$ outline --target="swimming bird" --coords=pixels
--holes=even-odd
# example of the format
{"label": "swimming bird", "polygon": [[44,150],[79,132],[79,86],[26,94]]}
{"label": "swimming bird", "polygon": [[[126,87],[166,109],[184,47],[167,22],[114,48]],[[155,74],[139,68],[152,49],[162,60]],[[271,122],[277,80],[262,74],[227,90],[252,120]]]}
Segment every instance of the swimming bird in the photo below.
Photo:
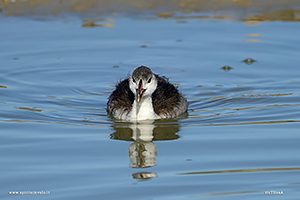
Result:
{"label": "swimming bird", "polygon": [[107,110],[114,118],[127,121],[135,121],[152,119],[156,119],[177,118],[187,112],[188,104],[186,99],[177,89],[173,84],[169,83],[167,78],[154,74],[151,69],[145,66],[140,66],[134,70],[131,76],[117,84],[115,89],[109,97],[107,104]]}

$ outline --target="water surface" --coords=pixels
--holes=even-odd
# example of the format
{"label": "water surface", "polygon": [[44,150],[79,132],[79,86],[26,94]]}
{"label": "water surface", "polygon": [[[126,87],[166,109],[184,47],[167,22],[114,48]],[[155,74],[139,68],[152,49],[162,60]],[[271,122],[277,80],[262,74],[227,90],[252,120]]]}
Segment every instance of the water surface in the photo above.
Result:
{"label": "water surface", "polygon": [[[299,195],[299,158],[300,98],[299,43],[300,26],[298,21],[277,21],[263,22],[253,25],[236,20],[191,18],[150,18],[139,16],[116,16],[113,21],[95,21],[100,26],[86,27],[81,19],[75,17],[39,20],[34,17],[2,17],[0,21],[1,30],[0,71],[0,111],[1,185],[0,195],[2,199],[165,199],[297,199]],[[174,120],[159,120],[152,123],[138,124],[116,122],[106,115],[106,102],[116,83],[126,77],[139,65],[149,66],[156,73],[169,77],[171,82],[176,84],[189,101],[189,115],[186,119]],[[45,191],[51,193],[43,195],[11,195],[11,191]],[[253,63],[242,60],[252,58]]]}

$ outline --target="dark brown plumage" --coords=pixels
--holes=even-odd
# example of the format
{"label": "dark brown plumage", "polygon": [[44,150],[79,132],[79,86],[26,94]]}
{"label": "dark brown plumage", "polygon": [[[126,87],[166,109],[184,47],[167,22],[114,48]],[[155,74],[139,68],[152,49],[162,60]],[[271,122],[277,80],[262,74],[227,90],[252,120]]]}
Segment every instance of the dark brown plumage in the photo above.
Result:
{"label": "dark brown plumage", "polygon": [[157,80],[158,80],[158,84],[157,88],[153,94],[152,93],[152,98],[154,111],[157,115],[162,116],[168,116],[168,118],[173,117],[177,117],[176,112],[178,110],[183,97],[178,91],[176,87],[168,82],[168,80],[164,77],[160,77],[157,75],[155,75]]}
{"label": "dark brown plumage", "polygon": [[121,113],[127,115],[131,111],[133,102],[134,100],[134,95],[130,89],[129,88],[129,80],[127,79],[124,80],[115,86],[117,87],[116,88],[111,95],[110,94],[109,100],[107,103],[107,109],[108,113],[114,115],[117,110],[121,110]]}

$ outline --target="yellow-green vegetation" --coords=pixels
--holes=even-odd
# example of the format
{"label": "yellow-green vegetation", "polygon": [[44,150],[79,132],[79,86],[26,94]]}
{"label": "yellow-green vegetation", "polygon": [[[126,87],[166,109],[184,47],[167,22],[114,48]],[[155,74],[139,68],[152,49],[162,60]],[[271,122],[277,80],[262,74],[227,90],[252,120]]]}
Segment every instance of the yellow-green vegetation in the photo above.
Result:
{"label": "yellow-green vegetation", "polygon": [[[0,3],[0,9],[8,16],[41,15],[63,15],[68,12],[77,13],[97,19],[101,16],[108,15],[114,15],[119,13],[132,14],[151,13],[160,18],[177,18],[189,14],[188,17],[193,18],[197,17],[228,18],[237,17],[235,14],[239,13],[237,18],[245,20],[250,25],[263,21],[272,21],[276,20],[289,21],[300,21],[300,9],[299,11],[300,0],[291,0],[287,1],[279,0],[264,0],[260,1],[254,0],[180,0],[167,1],[147,0],[70,0],[66,1],[56,0],[2,0]],[[95,23],[88,24],[84,23],[83,27],[103,26],[103,25]],[[211,13],[214,15],[207,15],[207,13]],[[241,11],[245,11],[241,16]]]}

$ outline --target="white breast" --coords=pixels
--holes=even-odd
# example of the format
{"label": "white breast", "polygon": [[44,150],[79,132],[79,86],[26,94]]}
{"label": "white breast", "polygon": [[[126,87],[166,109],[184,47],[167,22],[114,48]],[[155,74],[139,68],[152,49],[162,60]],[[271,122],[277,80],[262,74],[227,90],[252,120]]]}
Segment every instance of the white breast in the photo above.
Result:
{"label": "white breast", "polygon": [[157,117],[154,111],[152,103],[152,99],[149,95],[149,97],[146,97],[141,100],[140,103],[137,103],[135,100],[132,107],[132,110],[129,115],[129,120],[131,121],[135,121],[153,119],[157,119]]}

